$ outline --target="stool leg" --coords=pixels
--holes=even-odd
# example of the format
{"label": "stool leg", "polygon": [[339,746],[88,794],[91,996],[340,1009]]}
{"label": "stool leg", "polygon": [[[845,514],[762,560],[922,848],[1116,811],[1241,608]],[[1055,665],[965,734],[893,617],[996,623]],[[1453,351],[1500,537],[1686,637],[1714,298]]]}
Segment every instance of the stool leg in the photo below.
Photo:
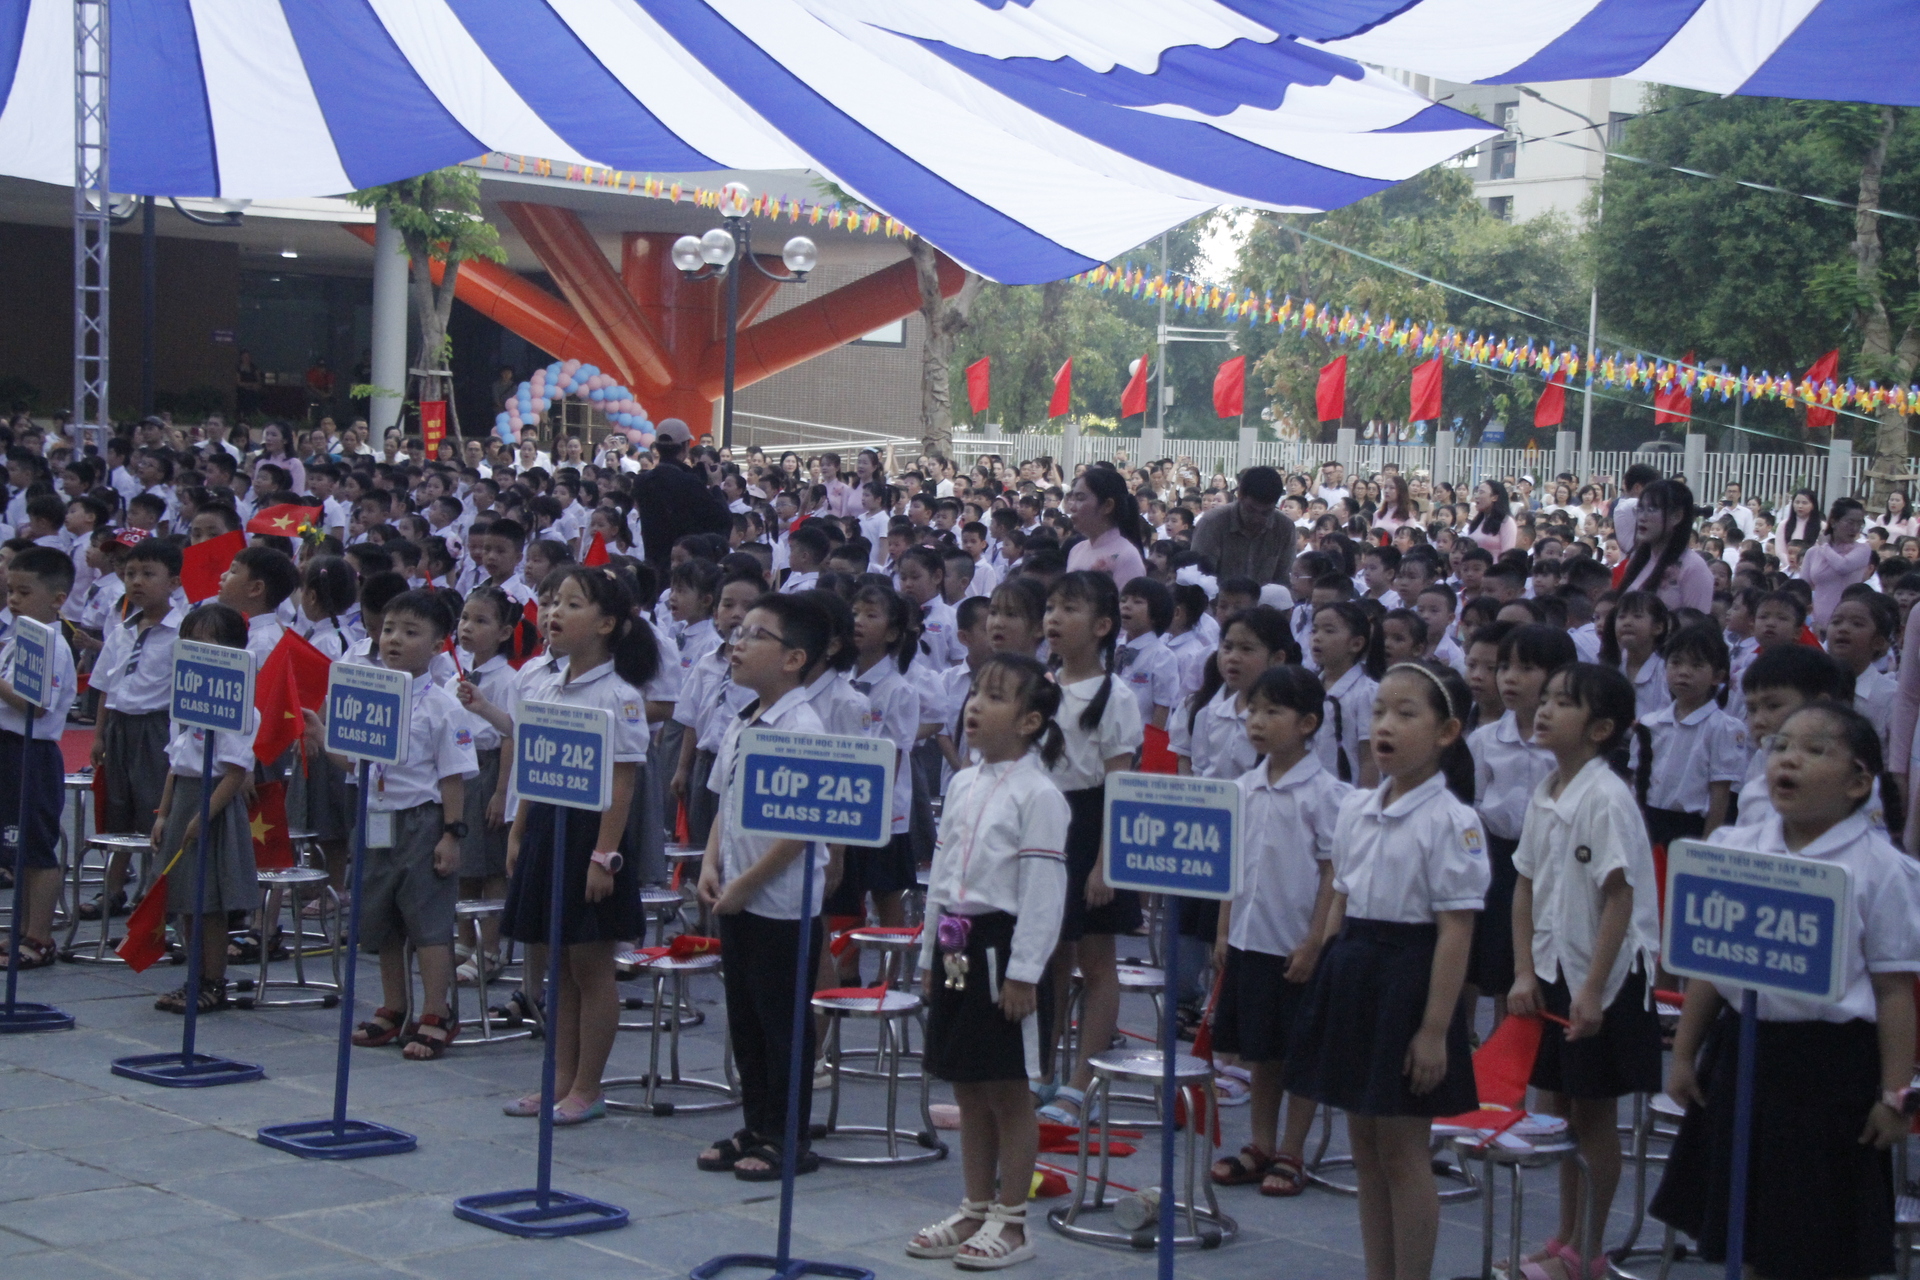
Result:
{"label": "stool leg", "polygon": [[321,927],[327,931],[329,953],[333,981],[336,991],[344,990],[342,985],[340,925],[341,904],[337,893],[328,882],[323,886],[324,892],[320,917]]}
{"label": "stool leg", "polygon": [[[662,1004],[665,981],[663,974],[653,973],[652,978],[652,1016],[649,1041],[649,1063],[644,1101],[649,1108],[655,1105],[659,1073],[660,1044],[662,1029]],[[677,1014],[671,1018],[674,1028],[673,1034],[677,1037]]]}
{"label": "stool leg", "polygon": [[269,952],[265,940],[268,927],[270,923],[269,912],[274,902],[274,888],[270,885],[262,895],[260,914],[262,925],[262,943],[259,949],[257,971],[253,995],[255,1008],[265,1007],[268,988]]}
{"label": "stool leg", "polygon": [[1632,1222],[1624,1243],[1619,1250],[1622,1254],[1636,1246],[1645,1218],[1647,1158],[1652,1118],[1650,1099],[1647,1094],[1634,1094],[1634,1128],[1631,1158],[1634,1164],[1634,1205]]}
{"label": "stool leg", "polygon": [[291,918],[291,932],[294,942],[292,952],[297,985],[304,988],[307,984],[304,973],[304,964],[306,939],[304,935],[302,907],[300,896],[296,891],[287,895]]}
{"label": "stool leg", "polygon": [[1105,1076],[1096,1076],[1083,1103],[1080,1127],[1084,1133],[1089,1127],[1088,1112],[1093,1105],[1093,1095],[1097,1090],[1102,1101],[1098,1110],[1100,1135],[1100,1157],[1099,1180],[1096,1192],[1095,1208],[1104,1203],[1104,1193],[1108,1184],[1111,1142],[1110,1129],[1110,1085]]}
{"label": "stool leg", "polygon": [[681,1081],[681,1070],[679,1053],[681,1040],[681,1009],[689,1004],[686,991],[687,977],[684,971],[676,970],[673,975],[673,1000],[670,1039],[670,1078],[675,1084]]}
{"label": "stool leg", "polygon": [[[1483,1168],[1482,1175],[1483,1192],[1482,1225],[1483,1231],[1482,1266],[1480,1274],[1483,1280],[1492,1280],[1495,1221],[1494,1216],[1494,1199],[1496,1187],[1490,1152],[1483,1152],[1482,1159]],[[1508,1270],[1512,1273],[1511,1263]]]}
{"label": "stool leg", "polygon": [[[1197,1108],[1189,1108],[1187,1130],[1185,1191],[1187,1232],[1190,1237],[1197,1239],[1199,1235],[1196,1213],[1195,1170],[1198,1158],[1198,1135],[1202,1126],[1194,1112]],[[1170,1193],[1171,1188],[1163,1188],[1163,1195]]]}
{"label": "stool leg", "polygon": [[1519,1274],[1522,1242],[1523,1186],[1519,1166],[1513,1163],[1509,1166],[1510,1178],[1510,1229],[1508,1271],[1510,1276]]}
{"label": "stool leg", "polygon": [[[830,1012],[828,1020],[828,1035],[827,1058],[831,1074],[831,1082],[829,1092],[829,1112],[825,1129],[830,1133],[836,1129],[840,1102],[841,1029],[843,1020],[838,1012]],[[802,1070],[812,1070],[812,1063],[802,1063]]]}
{"label": "stool leg", "polygon": [[[930,1070],[923,1056],[920,1078],[920,1116],[923,1127],[922,1133],[932,1136],[937,1135],[930,1112]],[[926,1032],[922,1010],[916,1010],[913,1016],[921,1025],[923,1047],[926,1042]]]}
{"label": "stool leg", "polygon": [[1074,1201],[1069,1207],[1066,1222],[1071,1225],[1077,1218],[1085,1202],[1088,1189],[1089,1135],[1089,1126],[1083,1123],[1078,1129],[1077,1146],[1077,1171]]}
{"label": "stool leg", "polygon": [[[1212,1180],[1210,1175],[1200,1180],[1200,1185],[1206,1200],[1208,1212],[1215,1217],[1219,1217],[1219,1208],[1213,1188]],[[1217,1092],[1214,1087],[1212,1076],[1208,1075],[1206,1089],[1209,1119],[1219,1116]],[[1190,1166],[1189,1175],[1190,1200],[1195,1175]]]}
{"label": "stool leg", "polygon": [[893,1018],[878,1018],[880,1037],[877,1065],[884,1062],[887,1081],[886,1114],[885,1120],[887,1153],[890,1159],[898,1156],[897,1131],[897,1117],[899,1074],[899,1057],[896,1037],[893,1033]]}

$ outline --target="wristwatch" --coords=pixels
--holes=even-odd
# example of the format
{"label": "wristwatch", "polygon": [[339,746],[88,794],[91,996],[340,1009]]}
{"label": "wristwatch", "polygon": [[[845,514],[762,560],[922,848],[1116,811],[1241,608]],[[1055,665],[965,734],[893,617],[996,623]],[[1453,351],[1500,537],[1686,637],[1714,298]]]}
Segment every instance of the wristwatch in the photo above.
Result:
{"label": "wristwatch", "polygon": [[624,857],[618,850],[613,851],[596,851],[592,853],[590,860],[593,864],[600,866],[611,875],[617,875],[624,864]]}
{"label": "wristwatch", "polygon": [[444,824],[443,833],[462,840],[470,834],[468,824],[463,821],[457,821]]}

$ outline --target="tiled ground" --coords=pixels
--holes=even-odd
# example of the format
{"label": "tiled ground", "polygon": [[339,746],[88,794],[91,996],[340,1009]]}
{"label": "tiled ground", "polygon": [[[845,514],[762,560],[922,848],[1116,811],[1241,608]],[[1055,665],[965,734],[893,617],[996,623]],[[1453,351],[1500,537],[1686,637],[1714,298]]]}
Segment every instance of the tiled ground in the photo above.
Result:
{"label": "tiled ground", "polygon": [[[471,1280],[553,1274],[573,1280],[678,1275],[717,1253],[772,1250],[778,1189],[695,1172],[694,1157],[704,1142],[735,1127],[734,1114],[664,1118],[624,1115],[556,1135],[554,1185],[628,1207],[629,1228],[570,1240],[525,1243],[455,1219],[451,1202],[462,1194],[529,1186],[534,1176],[536,1126],[501,1116],[501,1103],[538,1084],[539,1041],[461,1049],[439,1064],[404,1063],[392,1049],[355,1052],[351,1114],[417,1132],[417,1153],[341,1164],[301,1161],[254,1142],[259,1125],[326,1116],[330,1106],[337,1012],[319,1010],[227,1012],[202,1020],[201,1049],[264,1064],[264,1081],[203,1091],[154,1088],[109,1074],[111,1058],[177,1047],[180,1021],[152,1010],[151,997],[182,974],[166,964],[137,976],[122,969],[65,965],[23,976],[23,997],[57,1002],[78,1017],[75,1032],[0,1038],[0,1275],[9,1280],[196,1280],[298,1276],[320,1280],[404,1276]],[[903,1170],[829,1168],[798,1181],[795,1254],[867,1267],[883,1277],[952,1275],[950,1264],[907,1260],[900,1245],[915,1228],[947,1212],[960,1191],[956,1156]],[[1219,1251],[1181,1255],[1179,1272],[1198,1277],[1350,1277],[1362,1271],[1354,1201],[1316,1188],[1297,1200],[1266,1200],[1246,1188],[1222,1196],[1242,1235]],[[1071,1243],[1041,1227],[1042,1258],[1024,1274],[1094,1278],[1153,1275],[1154,1254]],[[1480,1207],[1476,1201],[1445,1208],[1436,1276],[1463,1276],[1479,1271]],[[687,1038],[683,1063],[690,1072],[711,1072],[719,1064],[718,982],[703,978],[694,990],[713,1015]],[[1529,1175],[1528,1232],[1537,1241],[1555,1202],[1547,1175]],[[1157,1145],[1151,1138],[1112,1175],[1136,1186],[1157,1180]],[[616,1074],[645,1070],[646,1036],[625,1032],[614,1052]],[[849,1084],[855,1119],[878,1111],[881,1085]],[[1228,1150],[1244,1142],[1245,1108],[1225,1111]],[[1125,1008],[1122,1025],[1146,1029],[1152,1010],[1143,999]],[[1628,1184],[1611,1234],[1623,1236],[1632,1204]],[[360,988],[376,989],[367,963]]]}

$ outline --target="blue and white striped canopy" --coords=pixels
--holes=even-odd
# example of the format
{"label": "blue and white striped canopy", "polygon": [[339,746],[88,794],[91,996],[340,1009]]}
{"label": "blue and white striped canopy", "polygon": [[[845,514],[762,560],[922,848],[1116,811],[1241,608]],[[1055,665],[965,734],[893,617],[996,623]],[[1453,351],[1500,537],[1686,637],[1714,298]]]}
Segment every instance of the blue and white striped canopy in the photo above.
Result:
{"label": "blue and white striped canopy", "polygon": [[[1468,82],[1626,75],[1730,92],[1917,102],[1913,49],[1920,46],[1920,3],[1882,0],[113,0],[110,105],[111,181],[117,192],[262,198],[343,193],[496,151],[639,171],[812,169],[920,232],[964,264],[1001,281],[1030,282],[1070,275],[1221,203],[1310,212],[1342,206],[1469,148],[1492,133],[1483,122],[1428,102],[1364,62]],[[72,0],[0,0],[0,172],[59,184],[72,182]]]}

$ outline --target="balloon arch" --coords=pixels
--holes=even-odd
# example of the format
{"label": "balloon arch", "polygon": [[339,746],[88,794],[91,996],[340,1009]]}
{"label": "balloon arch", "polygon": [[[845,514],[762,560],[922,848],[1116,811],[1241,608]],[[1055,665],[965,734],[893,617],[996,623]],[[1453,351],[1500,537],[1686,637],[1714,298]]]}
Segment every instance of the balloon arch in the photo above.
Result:
{"label": "balloon arch", "polygon": [[654,427],[642,405],[612,375],[600,372],[596,366],[572,359],[535,370],[529,379],[520,384],[515,395],[496,417],[495,432],[508,445],[517,444],[525,427],[547,412],[554,402],[572,395],[598,407],[613,426],[624,431],[629,441],[643,448],[653,444]]}

